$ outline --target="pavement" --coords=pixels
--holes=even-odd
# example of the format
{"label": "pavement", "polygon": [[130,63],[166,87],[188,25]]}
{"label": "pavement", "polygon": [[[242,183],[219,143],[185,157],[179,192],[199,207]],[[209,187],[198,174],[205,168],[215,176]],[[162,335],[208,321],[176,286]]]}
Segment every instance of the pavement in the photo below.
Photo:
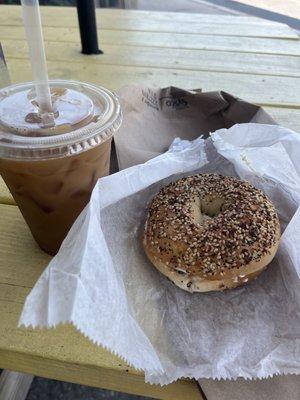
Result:
{"label": "pavement", "polygon": [[300,0],[240,0],[237,2],[247,5],[253,6],[261,9],[270,11],[275,13],[279,13],[283,15],[291,17],[300,19]]}
{"label": "pavement", "polygon": [[[238,1],[224,0],[170,0],[166,1],[154,0],[95,0],[97,5],[115,6],[128,8],[150,10],[200,13],[213,14],[240,15],[252,15],[281,22],[286,23],[295,28],[300,30],[299,20],[300,16],[300,0],[242,0]],[[32,384],[26,400],[98,400],[102,399],[111,400],[146,400],[146,397],[135,396],[112,391],[96,389],[94,388],[46,379],[36,377]]]}
{"label": "pavement", "polygon": [[80,385],[35,377],[28,394],[26,400],[146,400],[145,397],[130,395],[108,390],[102,390]]}
{"label": "pavement", "polygon": [[[283,1],[273,0],[243,0],[239,1],[227,0],[206,0],[208,3],[238,12],[249,15],[273,21],[278,22],[284,23],[299,31],[300,29],[300,22],[299,18],[300,12],[300,0],[281,0]],[[202,2],[199,0],[199,4]]]}

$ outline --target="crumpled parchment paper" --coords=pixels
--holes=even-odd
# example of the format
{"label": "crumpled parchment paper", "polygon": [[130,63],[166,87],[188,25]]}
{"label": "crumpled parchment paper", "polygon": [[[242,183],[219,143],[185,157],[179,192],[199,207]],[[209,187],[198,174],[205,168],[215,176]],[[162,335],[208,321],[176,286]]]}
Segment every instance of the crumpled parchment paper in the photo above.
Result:
{"label": "crumpled parchment paper", "polygon": [[[143,164],[135,166],[99,180],[94,189],[90,203],[75,222],[56,257],[52,260],[27,298],[20,321],[24,326],[51,327],[62,322],[70,322],[94,342],[109,349],[125,359],[132,365],[145,371],[146,382],[165,384],[181,377],[234,379],[238,377],[257,378],[300,372],[300,284],[300,208],[300,135],[285,128],[270,125],[242,124],[228,129],[217,130],[207,141],[201,138],[191,141],[175,139],[169,151]],[[258,279],[243,287],[228,291],[203,294],[191,294],[183,291],[171,283],[148,262],[142,248],[140,238],[148,202],[161,186],[183,175],[209,171],[228,175],[237,175],[263,189],[275,204],[279,214],[283,231],[278,253],[269,267]]]}

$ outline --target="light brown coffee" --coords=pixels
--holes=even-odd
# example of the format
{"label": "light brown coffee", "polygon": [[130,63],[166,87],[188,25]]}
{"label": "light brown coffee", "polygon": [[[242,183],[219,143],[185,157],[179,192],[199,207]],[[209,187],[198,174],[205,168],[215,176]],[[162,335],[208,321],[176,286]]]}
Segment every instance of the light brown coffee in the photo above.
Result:
{"label": "light brown coffee", "polygon": [[89,201],[93,189],[98,179],[109,173],[111,143],[113,135],[122,122],[122,114],[117,97],[107,89],[81,82],[50,80],[50,91],[53,110],[51,122],[47,115],[40,113],[33,83],[16,84],[0,90],[0,172],[23,215],[35,239],[41,248],[50,254],[56,253],[74,221]]}
{"label": "light brown coffee", "polygon": [[74,221],[88,202],[93,188],[99,178],[109,174],[111,139],[107,141],[98,146],[76,155],[67,157],[40,161],[17,161],[0,159],[0,170],[3,178],[20,209],[36,241],[43,250],[50,254],[56,253]]}

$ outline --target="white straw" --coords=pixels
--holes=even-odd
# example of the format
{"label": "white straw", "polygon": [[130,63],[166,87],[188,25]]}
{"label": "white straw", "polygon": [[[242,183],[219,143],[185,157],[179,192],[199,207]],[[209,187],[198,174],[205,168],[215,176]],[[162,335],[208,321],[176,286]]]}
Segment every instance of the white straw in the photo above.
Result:
{"label": "white straw", "polygon": [[[29,48],[29,52],[33,77],[34,82],[35,84],[37,100],[41,114],[53,113],[48,77],[46,60],[44,46],[39,5],[39,0],[21,0],[23,12],[23,16],[27,40]],[[49,118],[46,119],[49,124]]]}

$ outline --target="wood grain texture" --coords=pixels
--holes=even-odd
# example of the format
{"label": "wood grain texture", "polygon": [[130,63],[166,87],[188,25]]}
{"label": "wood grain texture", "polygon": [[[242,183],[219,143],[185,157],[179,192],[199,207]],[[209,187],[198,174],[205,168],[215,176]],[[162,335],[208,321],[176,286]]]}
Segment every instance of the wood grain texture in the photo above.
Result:
{"label": "wood grain texture", "polygon": [[288,128],[297,132],[300,134],[300,108],[296,109],[285,108],[271,107],[265,107],[264,109],[271,115],[278,124],[284,127]]}
{"label": "wood grain texture", "polygon": [[[266,38],[203,35],[171,33],[165,32],[154,32],[132,31],[116,30],[98,29],[98,34],[101,46],[106,45],[117,45],[135,46],[183,49],[191,49],[249,53],[276,54],[298,56],[300,55],[300,41],[293,40]],[[43,32],[45,40],[49,42],[72,43],[80,43],[79,29],[74,27],[44,27]],[[0,40],[9,39],[25,40],[25,35],[24,28],[20,26],[2,26],[0,28]]]}
{"label": "wood grain texture", "polygon": [[40,250],[34,242],[24,221],[17,207],[8,205],[0,205],[0,238],[0,253],[6,256],[0,258],[0,368],[29,373],[35,375],[41,376],[136,394],[141,394],[155,398],[172,399],[195,399],[202,399],[194,381],[185,380],[163,387],[145,384],[143,375],[109,352],[94,345],[69,325],[47,330],[17,329],[18,321],[25,298],[41,273],[51,258]]}
{"label": "wood grain texture", "polygon": [[[178,22],[185,23],[192,23],[207,22],[208,18],[214,24],[227,23],[237,24],[246,23],[250,25],[261,25],[274,26],[276,25],[285,26],[285,24],[280,24],[253,16],[245,15],[234,15],[236,16],[229,15],[193,13],[186,12],[158,11],[115,8],[96,8],[97,17],[112,18],[123,18],[124,20],[151,19],[161,22],[173,21],[174,19]],[[53,17],[57,19],[57,11],[60,10],[60,21],[64,21],[65,18],[70,17],[69,25],[71,25],[71,20],[77,18],[76,7],[65,7],[41,6],[41,11],[43,19],[45,19],[45,23],[52,25],[54,24],[62,26],[62,22],[57,21],[53,23],[52,19]],[[14,17],[14,21],[21,23],[21,12],[19,4],[15,6],[7,5],[2,7],[6,14],[6,15]]]}
{"label": "wood grain texture", "polygon": [[7,204],[14,204],[14,201],[6,185],[1,177],[0,178],[0,203]]}
{"label": "wood grain texture", "polygon": [[[283,55],[263,54],[233,52],[189,49],[182,49],[151,47],[116,45],[102,45],[103,55],[94,55],[86,57],[81,54],[81,45],[77,43],[46,42],[46,53],[48,61],[60,61],[82,63],[86,65],[99,65],[132,66],[152,68],[159,68],[201,71],[225,72],[251,74],[275,75],[300,77],[300,57]],[[28,47],[26,41],[14,39],[10,40],[5,39],[1,41],[5,54],[7,58],[28,59]]]}
{"label": "wood grain texture", "polygon": [[[146,11],[97,9],[97,26],[106,29],[133,31],[164,32],[187,33],[202,35],[238,36],[298,39],[296,32],[284,24],[275,23],[256,18],[250,17],[207,15],[185,13],[153,12]],[[58,27],[78,27],[76,9],[72,7],[41,7],[42,20],[43,26]],[[0,26],[18,26],[22,25],[21,8],[17,6],[7,6],[1,5],[0,22]]]}
{"label": "wood grain texture", "polygon": [[[87,63],[78,63],[55,61],[49,61],[48,64],[50,77],[61,79],[74,79],[86,81],[107,87],[114,90],[126,85],[132,84],[164,87],[172,85],[188,89],[201,88],[208,91],[215,90],[223,90],[240,97],[251,102],[264,105],[291,107],[299,107],[300,79],[292,77],[273,76],[249,74],[238,74],[227,72],[221,72],[186,70],[181,70],[179,65],[176,70],[144,67],[107,65]],[[22,59],[12,59],[8,58],[8,65],[11,75],[12,81],[19,82],[31,79],[31,72],[29,61]]]}

